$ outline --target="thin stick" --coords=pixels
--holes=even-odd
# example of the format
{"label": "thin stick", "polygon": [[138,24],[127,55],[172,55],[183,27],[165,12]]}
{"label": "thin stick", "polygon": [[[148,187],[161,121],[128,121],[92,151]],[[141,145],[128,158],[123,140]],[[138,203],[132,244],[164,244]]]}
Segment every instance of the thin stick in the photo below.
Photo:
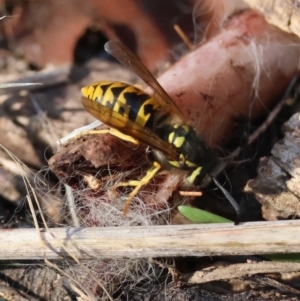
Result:
{"label": "thin stick", "polygon": [[182,196],[197,197],[202,196],[202,191],[179,191],[179,194]]}
{"label": "thin stick", "polygon": [[48,70],[38,72],[33,75],[24,77],[17,79],[13,80],[14,83],[9,82],[7,83],[0,83],[0,95],[16,92],[23,90],[31,91],[39,89],[43,89],[60,84],[69,82],[69,76],[71,68],[70,66],[63,66],[65,67],[60,67],[50,71]]}
{"label": "thin stick", "polygon": [[[71,255],[75,259],[102,258],[137,258],[160,257],[193,256],[234,255],[240,255],[282,253],[297,253],[300,249],[300,240],[296,239],[300,232],[300,220],[287,221],[246,223],[238,226],[230,224],[190,225],[156,226],[132,227],[80,228],[58,228],[48,229],[49,232],[43,232],[37,233],[35,229],[14,229],[0,231],[0,260],[41,259],[60,259]],[[39,242],[42,235],[43,247]]]}
{"label": "thin stick", "polygon": [[[283,96],[276,106],[275,106],[269,114],[265,121],[249,136],[248,140],[247,145],[251,145],[262,133],[264,133],[267,128],[275,119],[285,104],[295,85],[297,81],[298,77],[299,76],[294,76],[289,85]],[[240,153],[240,150],[239,147],[235,152]],[[235,153],[233,154],[236,155]]]}
{"label": "thin stick", "polygon": [[[268,126],[274,121],[278,114],[286,103],[287,100],[298,79],[298,76],[294,76],[289,85],[283,96],[279,102],[272,110],[269,114],[265,121],[249,136],[247,143],[247,145],[251,145],[260,135],[264,133]],[[239,155],[242,150],[242,147],[238,147],[235,151],[233,151],[228,160],[225,160],[218,165],[216,169],[212,172],[212,176],[216,177],[219,174],[223,171],[230,161],[230,157],[233,161],[235,157]]]}
{"label": "thin stick", "polygon": [[79,220],[76,213],[76,207],[73,192],[71,187],[65,184],[64,186],[66,191],[66,195],[68,207],[70,213],[71,219],[72,217],[73,226],[78,227],[80,226]]}
{"label": "thin stick", "polygon": [[189,39],[179,26],[176,24],[172,27],[174,27],[174,29],[179,36],[187,46],[190,50],[193,50],[194,49],[194,45],[191,43]]}
{"label": "thin stick", "polygon": [[217,266],[212,269],[204,271],[203,270],[197,271],[188,279],[188,283],[194,284],[197,283],[197,284],[214,281],[244,277],[245,275],[249,276],[257,274],[272,273],[280,273],[299,272],[300,268],[300,263],[288,262],[263,261],[261,262],[242,263],[227,265],[229,266]]}

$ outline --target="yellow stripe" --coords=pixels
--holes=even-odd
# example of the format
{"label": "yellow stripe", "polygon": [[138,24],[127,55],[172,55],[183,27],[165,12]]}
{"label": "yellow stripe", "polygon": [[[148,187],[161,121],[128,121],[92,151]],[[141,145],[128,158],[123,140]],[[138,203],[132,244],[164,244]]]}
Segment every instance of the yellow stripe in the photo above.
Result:
{"label": "yellow stripe", "polygon": [[184,132],[189,132],[190,131],[190,127],[186,125],[182,125],[181,127],[186,131]]}
{"label": "yellow stripe", "polygon": [[[120,94],[113,108],[114,111],[120,113],[122,116],[127,117],[130,109],[127,105],[127,102],[125,96],[124,98],[124,93],[127,88],[125,88]],[[123,108],[124,112],[122,115],[119,110],[121,108]]]}
{"label": "yellow stripe", "polygon": [[145,114],[145,106],[148,105],[152,105],[154,110],[159,107],[158,103],[152,98],[149,97],[149,99],[145,101],[142,105],[139,110],[136,118],[136,122],[142,126],[146,126],[145,125],[151,116],[151,113],[149,113]]}
{"label": "yellow stripe", "polygon": [[168,161],[169,164],[176,168],[182,168],[182,164],[178,161]]}
{"label": "yellow stripe", "polygon": [[98,85],[94,90],[93,94],[90,98],[94,101],[96,101],[99,97],[103,96],[102,90],[100,85]]}
{"label": "yellow stripe", "polygon": [[82,95],[87,98],[89,98],[88,95],[89,95],[88,91],[90,86],[86,86],[82,88],[81,91]]}
{"label": "yellow stripe", "polygon": [[84,96],[90,99],[92,99],[93,93],[94,95],[94,87],[92,86],[89,86],[82,88],[82,91],[81,89],[83,96]]}
{"label": "yellow stripe", "polygon": [[[103,98],[102,99],[102,105],[107,106],[108,103],[112,105],[114,102],[114,95],[111,89],[116,85],[113,85],[108,88],[110,89],[107,89]],[[102,94],[102,90],[99,85],[96,90],[97,90],[98,94],[98,96]],[[99,92],[98,90],[99,88]]]}
{"label": "yellow stripe", "polygon": [[185,140],[185,137],[181,136],[182,137],[177,137],[173,143],[174,146],[178,148],[180,148],[183,144]]}
{"label": "yellow stripe", "polygon": [[173,144],[173,140],[174,138],[175,132],[171,132],[168,137],[168,142],[171,144]]}
{"label": "yellow stripe", "polygon": [[195,180],[200,173],[201,173],[202,167],[199,166],[199,167],[194,170],[187,178],[187,182],[192,185],[193,183],[194,185]]}
{"label": "yellow stripe", "polygon": [[173,167],[181,169],[182,168],[185,166],[185,158],[183,154],[180,154],[179,159],[178,161],[168,161],[170,165],[174,166]]}
{"label": "yellow stripe", "polygon": [[185,163],[186,166],[191,167],[197,167],[197,164],[194,163],[190,161],[186,160]]}

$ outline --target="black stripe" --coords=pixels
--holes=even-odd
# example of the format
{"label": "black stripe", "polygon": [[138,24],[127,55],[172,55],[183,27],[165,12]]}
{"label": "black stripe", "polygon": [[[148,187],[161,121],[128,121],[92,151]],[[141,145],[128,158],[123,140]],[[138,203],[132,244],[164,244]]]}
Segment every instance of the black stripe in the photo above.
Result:
{"label": "black stripe", "polygon": [[129,119],[134,122],[135,122],[139,111],[144,102],[148,100],[150,97],[149,95],[145,94],[138,94],[134,92],[126,92],[124,93],[124,97],[126,100],[127,107],[128,105],[130,109],[129,112]]}
{"label": "black stripe", "polygon": [[148,104],[145,106],[144,107],[144,112],[147,113],[145,114],[150,113],[150,116],[145,125],[145,127],[146,127],[154,131],[156,125],[157,115],[160,109],[161,108],[158,108],[154,109],[153,106],[154,105]]}
{"label": "black stripe", "polygon": [[103,104],[107,107],[111,109],[113,109],[113,108],[115,105],[120,95],[123,91],[123,90],[127,88],[127,86],[122,86],[124,87],[111,87],[111,89],[110,89],[113,95],[113,97],[114,97],[112,102],[111,103],[111,99],[107,100],[106,104]]}
{"label": "black stripe", "polygon": [[[97,87],[100,87],[102,91],[102,93],[98,96],[96,100],[97,102],[102,104],[102,102],[105,98],[105,94],[106,92],[113,83],[109,83],[111,84],[98,84],[94,86],[94,92],[95,92]],[[105,105],[104,103],[103,105]]]}

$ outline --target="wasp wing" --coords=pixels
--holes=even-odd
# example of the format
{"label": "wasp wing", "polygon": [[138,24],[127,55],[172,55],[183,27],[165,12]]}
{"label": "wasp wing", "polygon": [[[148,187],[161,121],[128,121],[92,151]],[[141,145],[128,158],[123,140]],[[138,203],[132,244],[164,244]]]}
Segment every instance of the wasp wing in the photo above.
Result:
{"label": "wasp wing", "polygon": [[122,44],[115,41],[108,41],[104,47],[107,52],[117,59],[120,63],[129,68],[147,84],[151,87],[158,96],[157,100],[163,108],[173,112],[175,114],[182,119],[184,118],[181,110],[170,97],[147,68],[139,59],[135,54]]}
{"label": "wasp wing", "polygon": [[81,99],[83,105],[86,110],[96,118],[100,120],[107,125],[118,130],[123,133],[133,137],[149,146],[166,154],[173,158],[177,158],[178,155],[176,150],[173,146],[156,135],[152,131],[147,128],[143,127],[138,124],[133,122],[126,116],[124,116],[117,112],[97,102],[83,96]]}

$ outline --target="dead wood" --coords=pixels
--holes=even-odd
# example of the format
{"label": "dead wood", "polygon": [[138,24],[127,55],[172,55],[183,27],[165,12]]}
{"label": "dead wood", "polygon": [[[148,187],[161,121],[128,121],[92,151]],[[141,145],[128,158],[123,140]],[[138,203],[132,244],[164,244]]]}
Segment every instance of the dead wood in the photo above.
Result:
{"label": "dead wood", "polygon": [[280,28],[285,31],[293,33],[300,37],[300,15],[299,6],[300,4],[299,0],[277,0],[273,1],[269,0],[243,0],[247,3],[253,8],[259,11],[264,15],[268,22]]}
{"label": "dead wood", "polygon": [[[0,232],[1,239],[4,243],[0,246],[2,259],[41,259],[45,257],[49,259],[56,259],[63,258],[69,254],[83,259],[94,258],[134,258],[159,257],[194,256],[239,255],[259,254],[294,253],[299,252],[300,242],[295,238],[299,234],[300,221],[278,221],[266,223],[268,222],[247,223],[243,225],[236,226],[228,224],[156,226],[131,227],[75,228],[52,228],[49,233],[41,231],[37,233],[35,229],[21,229],[9,230],[10,235],[6,236],[8,230]],[[300,266],[295,263],[293,267]]]}
{"label": "dead wood", "polygon": [[300,154],[300,130],[299,113],[293,115],[289,121],[285,123],[282,129],[285,137],[275,145],[272,150],[272,156],[261,159],[258,169],[258,174],[257,178],[248,182],[246,190],[253,193],[262,205],[262,209],[263,215],[266,220],[277,220],[300,217],[300,193],[299,188],[300,166],[299,156]]}

